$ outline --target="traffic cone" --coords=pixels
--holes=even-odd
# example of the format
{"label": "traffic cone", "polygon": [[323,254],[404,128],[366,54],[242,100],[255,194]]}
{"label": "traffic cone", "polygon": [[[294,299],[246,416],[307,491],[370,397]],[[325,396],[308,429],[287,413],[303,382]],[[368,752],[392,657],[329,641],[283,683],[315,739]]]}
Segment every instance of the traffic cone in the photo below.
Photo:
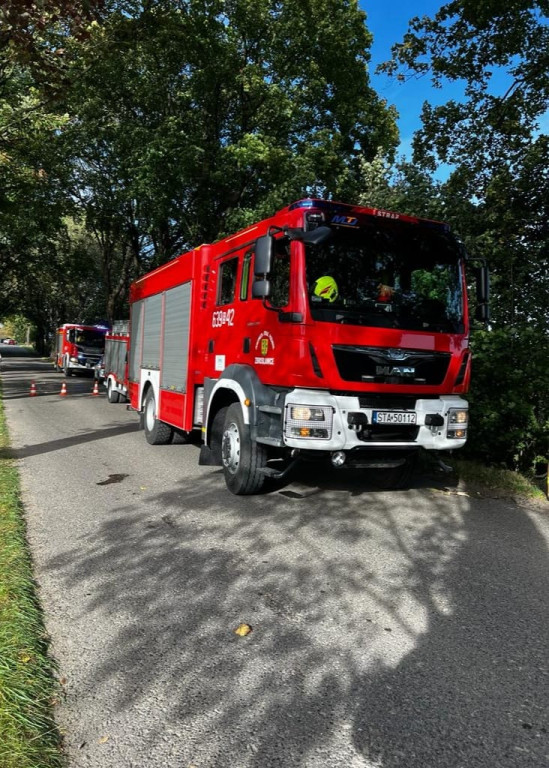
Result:
{"label": "traffic cone", "polygon": [[92,391],[92,395],[95,396],[99,395],[98,382],[97,378],[94,383],[94,386]]}
{"label": "traffic cone", "polygon": [[37,396],[37,392],[36,385],[34,381],[31,381],[30,390],[29,396],[34,397],[32,396]]}
{"label": "traffic cone", "polygon": [[66,383],[64,382],[62,382],[62,388],[61,386],[60,396],[67,396],[67,390]]}

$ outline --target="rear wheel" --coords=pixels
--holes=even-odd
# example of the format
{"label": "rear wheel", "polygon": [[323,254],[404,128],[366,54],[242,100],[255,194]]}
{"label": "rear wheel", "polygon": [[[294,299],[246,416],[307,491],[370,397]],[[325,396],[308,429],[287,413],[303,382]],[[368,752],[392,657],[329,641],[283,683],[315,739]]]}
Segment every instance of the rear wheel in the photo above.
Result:
{"label": "rear wheel", "polygon": [[167,444],[171,442],[173,435],[173,431],[171,427],[163,422],[157,419],[156,414],[156,403],[153,390],[149,389],[145,398],[144,409],[144,429],[147,442],[152,445],[158,445]]}
{"label": "rear wheel", "polygon": [[120,393],[116,390],[114,388],[112,379],[109,379],[107,386],[107,399],[109,403],[118,403],[120,400]]}
{"label": "rear wheel", "polygon": [[238,403],[232,403],[226,411],[221,442],[221,457],[226,484],[229,490],[236,495],[248,495],[260,492],[265,482],[265,476],[260,470],[266,466],[268,457],[266,448],[251,439],[249,426],[244,423],[241,407]]}

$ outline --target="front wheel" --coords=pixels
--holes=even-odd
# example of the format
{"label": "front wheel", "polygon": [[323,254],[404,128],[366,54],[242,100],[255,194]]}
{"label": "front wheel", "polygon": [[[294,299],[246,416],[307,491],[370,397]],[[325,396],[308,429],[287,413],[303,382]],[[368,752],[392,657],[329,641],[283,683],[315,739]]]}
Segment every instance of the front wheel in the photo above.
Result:
{"label": "front wheel", "polygon": [[156,414],[156,404],[153,390],[149,389],[145,398],[144,409],[144,429],[147,442],[152,445],[161,445],[170,443],[173,435],[173,431],[171,427],[163,422],[157,419]]}
{"label": "front wheel", "polygon": [[266,448],[251,439],[249,426],[244,423],[241,407],[238,403],[233,403],[227,408],[221,441],[221,456],[226,485],[231,492],[236,495],[247,495],[258,493],[262,488],[265,482],[265,475],[261,471],[266,465],[268,457]]}
{"label": "front wheel", "polygon": [[120,393],[116,390],[114,388],[112,379],[109,379],[107,386],[107,399],[109,403],[118,403],[120,400]]}

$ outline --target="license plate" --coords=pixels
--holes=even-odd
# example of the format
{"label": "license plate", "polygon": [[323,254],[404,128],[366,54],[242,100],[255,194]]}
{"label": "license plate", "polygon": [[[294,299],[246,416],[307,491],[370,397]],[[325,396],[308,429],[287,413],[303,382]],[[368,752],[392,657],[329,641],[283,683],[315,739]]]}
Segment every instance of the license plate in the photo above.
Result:
{"label": "license plate", "polygon": [[372,420],[374,424],[417,424],[417,415],[415,412],[373,411],[372,416]]}

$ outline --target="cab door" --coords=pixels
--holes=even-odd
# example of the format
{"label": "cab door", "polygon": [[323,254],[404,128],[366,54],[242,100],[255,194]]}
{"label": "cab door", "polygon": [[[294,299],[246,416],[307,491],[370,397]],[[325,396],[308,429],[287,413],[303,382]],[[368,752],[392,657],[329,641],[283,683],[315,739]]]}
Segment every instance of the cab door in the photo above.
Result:
{"label": "cab door", "polygon": [[208,337],[206,352],[208,375],[217,379],[225,368],[234,363],[242,362],[246,352],[246,342],[247,303],[241,296],[247,281],[246,274],[249,269],[249,256],[243,250],[221,256],[215,263],[216,282],[215,291],[215,298],[210,318],[205,321],[210,325],[204,329]]}

